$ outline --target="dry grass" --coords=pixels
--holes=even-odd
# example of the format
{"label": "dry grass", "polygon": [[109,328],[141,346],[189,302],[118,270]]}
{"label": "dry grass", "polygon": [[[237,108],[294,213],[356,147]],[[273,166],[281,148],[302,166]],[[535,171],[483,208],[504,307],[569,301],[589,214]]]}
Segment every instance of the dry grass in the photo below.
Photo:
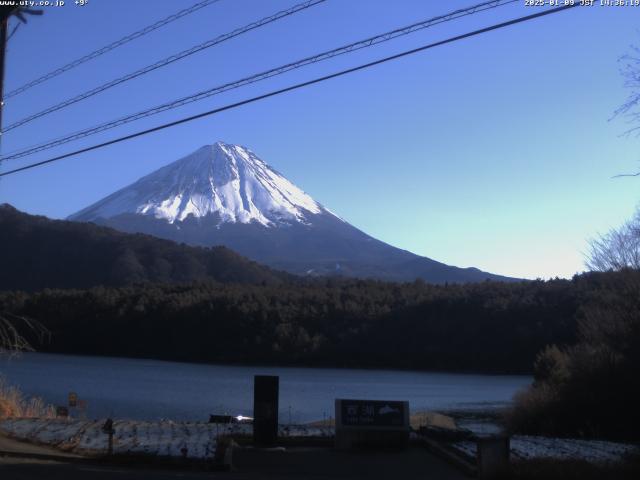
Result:
{"label": "dry grass", "polygon": [[17,387],[8,385],[4,379],[0,377],[0,419],[12,417],[51,418],[55,417],[55,410],[53,406],[46,404],[42,398],[36,397],[27,398]]}
{"label": "dry grass", "polygon": [[312,427],[335,427],[335,419],[332,417],[326,419],[310,422],[307,424]]}
{"label": "dry grass", "polygon": [[417,429],[422,426],[429,427],[435,427],[450,430],[457,430],[458,428],[455,421],[452,417],[435,412],[423,411],[425,412],[417,412],[410,415],[410,424],[412,428]]}

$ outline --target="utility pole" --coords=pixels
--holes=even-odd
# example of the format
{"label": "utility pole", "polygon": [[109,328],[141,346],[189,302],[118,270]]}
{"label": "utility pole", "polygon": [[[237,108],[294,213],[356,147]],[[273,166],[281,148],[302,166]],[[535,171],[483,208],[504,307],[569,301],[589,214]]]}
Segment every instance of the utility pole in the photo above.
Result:
{"label": "utility pole", "polygon": [[6,46],[8,34],[8,26],[9,18],[12,12],[11,10],[7,11],[3,11],[0,27],[0,152],[1,154],[2,138],[2,132],[3,124],[2,122],[4,106],[4,79]]}
{"label": "utility pole", "polygon": [[13,14],[23,23],[28,23],[24,15],[25,13],[31,15],[42,15],[43,11],[23,7],[7,6],[2,6],[0,12],[0,152],[1,154],[2,136],[2,124],[4,105],[4,88],[5,66],[6,49],[8,37],[8,29],[9,19]]}

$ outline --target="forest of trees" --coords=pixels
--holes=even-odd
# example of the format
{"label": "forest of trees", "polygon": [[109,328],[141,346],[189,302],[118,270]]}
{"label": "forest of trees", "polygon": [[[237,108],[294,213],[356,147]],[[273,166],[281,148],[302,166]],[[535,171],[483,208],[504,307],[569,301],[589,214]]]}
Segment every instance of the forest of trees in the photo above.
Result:
{"label": "forest of trees", "polygon": [[535,362],[535,381],[532,387],[518,396],[509,420],[512,430],[533,434],[548,434],[556,436],[571,436],[580,435],[637,441],[640,424],[640,381],[637,376],[640,363],[640,274],[637,270],[624,270],[619,272],[600,274],[597,284],[584,299],[577,316],[577,341],[570,345],[549,345],[539,354]]}
{"label": "forest of trees", "polygon": [[489,282],[459,285],[432,285],[419,281],[402,285],[369,280],[329,279],[273,285],[221,284],[214,281],[180,285],[152,284],[85,289],[45,290],[33,293],[15,291],[0,293],[0,309],[41,322],[51,333],[49,342],[37,346],[40,351],[158,358],[189,361],[395,368],[514,373],[531,372],[536,354],[550,344],[568,345],[576,341],[576,326],[586,302],[602,287],[603,279],[615,274],[595,273],[564,280],[505,283]]}
{"label": "forest of trees", "polygon": [[188,282],[200,280],[261,284],[266,283],[273,284],[292,279],[292,275],[275,271],[251,261],[224,247],[203,248],[184,245],[142,234],[129,234],[87,223],[53,220],[44,217],[25,214],[6,204],[0,207],[0,290],[19,290],[33,291],[45,288],[85,288],[99,285],[116,286],[146,282]]}

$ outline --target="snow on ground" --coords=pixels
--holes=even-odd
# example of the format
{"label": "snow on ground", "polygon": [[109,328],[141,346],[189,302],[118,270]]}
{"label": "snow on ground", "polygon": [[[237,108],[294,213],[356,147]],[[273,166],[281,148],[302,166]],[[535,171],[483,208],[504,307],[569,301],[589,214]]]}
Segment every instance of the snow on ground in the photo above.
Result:
{"label": "snow on ground", "polygon": [[[197,459],[211,458],[215,452],[217,437],[226,435],[251,436],[253,427],[249,424],[215,424],[191,422],[115,420],[114,453],[175,457],[182,457],[182,449],[187,448],[187,457]],[[13,438],[53,446],[65,451],[82,454],[101,454],[106,452],[108,436],[101,430],[105,420],[47,419],[18,418],[0,421],[0,432]],[[596,463],[618,461],[639,447],[635,445],[603,441],[522,436],[512,436],[511,441],[511,451],[514,458],[526,459],[539,458],[581,459]],[[280,425],[279,432],[280,437],[332,437],[334,433],[333,427],[301,425]],[[470,457],[475,458],[477,444],[473,441],[460,441],[452,444],[453,448]]]}
{"label": "snow on ground", "polygon": [[[585,460],[594,463],[616,462],[622,459],[626,455],[638,450],[636,445],[594,440],[566,439],[516,435],[512,437],[510,443],[512,456],[518,459],[549,458]],[[472,441],[462,441],[452,444],[453,448],[468,456],[476,458],[476,443]]]}
{"label": "snow on ground", "polygon": [[[164,421],[151,422],[122,420],[113,422],[115,431],[113,448],[115,454],[130,454],[175,457],[182,457],[182,449],[187,448],[187,457],[197,459],[211,458],[215,452],[217,437],[227,435],[252,435],[252,426],[247,424],[218,424]],[[65,419],[35,419],[25,418],[0,421],[0,432],[14,438],[57,447],[63,450],[76,453],[101,454],[107,451],[108,436],[101,430],[105,420],[94,421]],[[313,427],[302,425],[280,426],[279,435],[285,437],[333,437],[333,429],[325,427]]]}

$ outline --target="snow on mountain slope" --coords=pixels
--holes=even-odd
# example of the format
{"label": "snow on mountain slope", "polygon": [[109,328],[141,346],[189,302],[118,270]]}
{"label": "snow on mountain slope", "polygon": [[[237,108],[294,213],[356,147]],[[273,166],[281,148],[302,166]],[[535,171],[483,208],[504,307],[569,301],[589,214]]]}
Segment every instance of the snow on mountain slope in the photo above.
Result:
{"label": "snow on mountain slope", "polygon": [[275,268],[299,275],[338,275],[404,281],[411,281],[418,278],[437,283],[509,279],[471,268],[458,268],[396,248],[372,237],[346,222],[320,204],[244,147],[217,142],[213,145],[203,147],[191,154],[154,172],[71,216],[70,220],[89,221],[131,233],[143,233],[191,245],[206,246],[223,245],[248,258]]}
{"label": "snow on mountain slope", "polygon": [[244,147],[217,142],[213,145],[203,147],[191,154],[156,171],[69,217],[72,220],[94,221],[100,218],[108,218],[127,213],[149,215],[172,223],[185,220],[190,214],[196,218],[218,213],[220,217],[220,223],[240,223],[245,224],[253,222],[269,227],[277,224],[294,222],[307,223],[307,214],[332,214],[308,195]]}

